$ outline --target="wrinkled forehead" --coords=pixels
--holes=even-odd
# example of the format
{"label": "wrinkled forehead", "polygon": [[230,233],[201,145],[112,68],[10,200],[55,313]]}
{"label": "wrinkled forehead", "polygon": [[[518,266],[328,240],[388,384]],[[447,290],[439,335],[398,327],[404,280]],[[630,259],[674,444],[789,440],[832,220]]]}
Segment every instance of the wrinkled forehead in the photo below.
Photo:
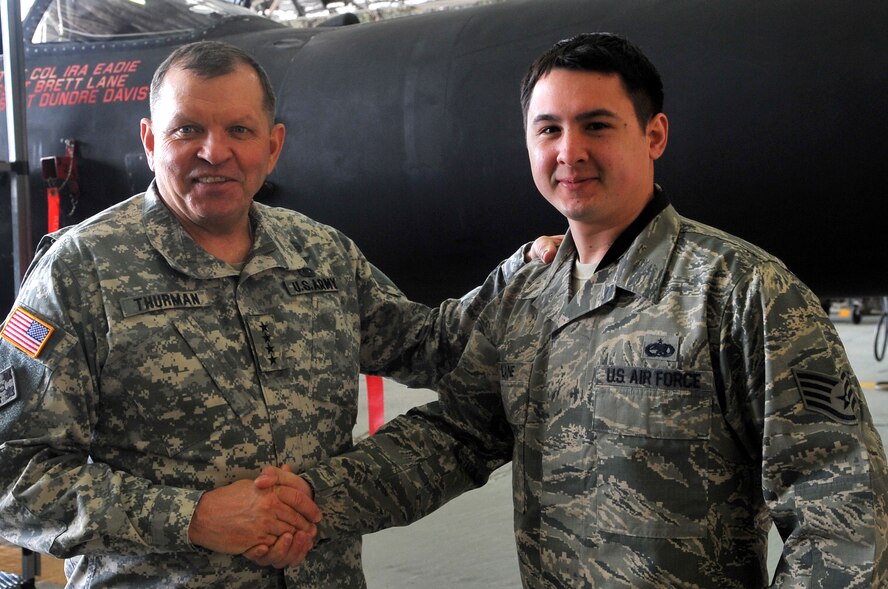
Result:
{"label": "wrinkled forehead", "polygon": [[238,64],[230,72],[207,75],[182,67],[171,67],[157,89],[157,100],[151,107],[153,118],[169,112],[195,109],[234,110],[253,112],[270,120],[270,115],[265,108],[262,86],[258,76],[248,65]]}

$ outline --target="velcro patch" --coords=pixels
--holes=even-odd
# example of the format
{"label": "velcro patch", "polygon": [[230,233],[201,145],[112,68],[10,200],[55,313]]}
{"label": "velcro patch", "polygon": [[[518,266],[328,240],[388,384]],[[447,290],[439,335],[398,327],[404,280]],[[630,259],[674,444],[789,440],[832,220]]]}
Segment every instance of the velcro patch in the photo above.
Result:
{"label": "velcro patch", "polygon": [[32,358],[37,358],[43,348],[49,340],[54,330],[52,326],[26,311],[22,307],[18,307],[13,312],[0,333],[2,337]]}
{"label": "velcro patch", "polygon": [[843,372],[840,377],[812,371],[792,369],[802,399],[807,410],[822,414],[839,423],[850,425],[858,423],[857,410],[859,402],[856,389],[847,374]]}
{"label": "velcro patch", "polygon": [[0,408],[14,401],[17,397],[13,370],[11,366],[10,366],[0,372]]}
{"label": "velcro patch", "polygon": [[310,269],[300,269],[299,273],[304,278],[294,279],[288,279],[284,281],[284,285],[288,293],[293,296],[318,292],[338,292],[338,287],[335,277],[319,277]]}
{"label": "velcro patch", "polygon": [[712,373],[708,371],[695,371],[646,367],[642,367],[615,365],[601,365],[596,368],[594,381],[596,385],[621,386],[637,388],[666,389],[713,390]]}
{"label": "velcro patch", "polygon": [[121,299],[120,304],[123,316],[127,318],[138,314],[171,309],[177,309],[203,307],[210,306],[210,297],[206,291],[179,291],[150,294],[142,296]]}
{"label": "velcro patch", "polygon": [[662,360],[673,361],[677,360],[677,355],[679,344],[679,338],[675,336],[658,336],[646,335],[643,340],[643,347],[645,358],[652,360]]}

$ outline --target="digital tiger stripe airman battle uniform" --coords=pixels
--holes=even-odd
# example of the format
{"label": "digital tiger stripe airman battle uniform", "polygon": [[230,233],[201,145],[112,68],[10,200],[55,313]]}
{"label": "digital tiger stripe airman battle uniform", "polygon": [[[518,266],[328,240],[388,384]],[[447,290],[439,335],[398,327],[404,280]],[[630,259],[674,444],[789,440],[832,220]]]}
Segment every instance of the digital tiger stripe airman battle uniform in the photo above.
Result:
{"label": "digital tiger stripe airman battle uniform", "polygon": [[569,284],[576,251],[569,233],[552,266],[528,265],[482,313],[457,369],[442,381],[440,401],[396,420],[352,451],[306,473],[325,516],[320,532],[328,538],[409,523],[450,498],[449,478],[457,471],[481,484],[495,467],[512,460],[515,535],[525,588],[742,589],[768,586],[765,543],[773,521],[786,542],[773,586],[837,589],[887,587],[888,475],[883,448],[837,333],[814,295],[773,256],[737,238],[682,217],[658,194],[631,228],[623,248],[572,297]]}
{"label": "digital tiger stripe airman battle uniform", "polygon": [[[434,310],[409,301],[342,233],[288,210],[253,204],[251,216],[256,236],[252,254],[241,271],[209,255],[192,240],[160,200],[153,185],[147,194],[135,196],[68,231],[31,269],[14,307],[26,330],[4,329],[0,352],[0,535],[14,543],[70,560],[66,563],[71,587],[335,588],[364,586],[358,537],[350,537],[315,550],[300,568],[262,568],[242,557],[215,553],[189,544],[187,527],[202,492],[257,475],[264,464],[288,464],[300,470],[351,447],[357,410],[358,370],[402,376],[407,383],[429,385],[456,362],[472,322],[503,276],[495,270],[483,290]],[[509,261],[512,269],[523,264],[520,253]]]}

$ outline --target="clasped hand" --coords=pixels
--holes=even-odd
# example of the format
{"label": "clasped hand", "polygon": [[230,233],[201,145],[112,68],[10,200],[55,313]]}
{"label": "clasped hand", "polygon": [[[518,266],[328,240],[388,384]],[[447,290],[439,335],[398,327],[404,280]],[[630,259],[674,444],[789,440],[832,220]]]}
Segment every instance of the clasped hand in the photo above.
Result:
{"label": "clasped hand", "polygon": [[313,544],[321,514],[313,500],[311,487],[286,466],[279,468],[267,466],[255,481],[243,480],[204,493],[197,506],[189,528],[189,538],[193,544],[215,551],[228,554],[241,554],[260,565],[281,568],[301,564]]}

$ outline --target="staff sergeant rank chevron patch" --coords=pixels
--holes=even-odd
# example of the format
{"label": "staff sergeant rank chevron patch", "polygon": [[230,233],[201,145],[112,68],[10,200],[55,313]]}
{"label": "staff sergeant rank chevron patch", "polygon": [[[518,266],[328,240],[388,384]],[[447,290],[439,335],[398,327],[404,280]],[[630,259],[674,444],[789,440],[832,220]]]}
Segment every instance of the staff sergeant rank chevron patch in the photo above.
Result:
{"label": "staff sergeant rank chevron patch", "polygon": [[858,403],[857,392],[848,375],[843,372],[840,377],[833,376],[811,371],[793,369],[793,373],[805,406],[809,410],[823,414],[837,422],[849,425],[858,424],[857,411]]}

